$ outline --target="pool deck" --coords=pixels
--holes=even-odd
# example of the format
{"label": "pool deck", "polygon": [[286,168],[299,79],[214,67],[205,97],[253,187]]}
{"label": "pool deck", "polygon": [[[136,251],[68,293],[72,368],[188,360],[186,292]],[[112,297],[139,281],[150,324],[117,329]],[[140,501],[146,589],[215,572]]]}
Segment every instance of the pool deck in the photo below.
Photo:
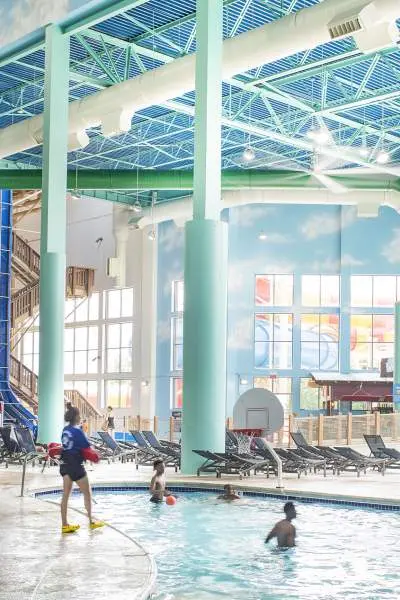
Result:
{"label": "pool deck", "polygon": [[[37,467],[27,469],[26,496],[20,499],[21,468],[10,466],[7,470],[0,464],[0,525],[1,537],[0,560],[0,600],[70,600],[103,600],[116,596],[133,599],[147,599],[154,582],[156,568],[151,558],[141,546],[111,526],[90,532],[84,514],[71,512],[70,520],[82,526],[77,534],[62,536],[60,532],[59,507],[49,499],[36,499],[29,494],[32,490],[60,488],[61,481],[56,468],[47,469],[43,475]],[[276,493],[346,499],[384,504],[400,504],[400,470],[389,469],[384,476],[376,472],[369,472],[359,478],[355,474],[346,472],[337,477],[328,472],[326,479],[321,475],[309,475],[300,479],[295,475],[284,475],[284,491],[278,492],[276,478],[267,479],[263,474],[240,481],[233,477],[224,477],[218,480],[214,477],[186,477],[168,470],[167,475],[169,484],[205,485],[217,487],[229,482],[242,489],[249,488]],[[117,484],[148,483],[151,476],[151,468],[141,467],[138,472],[132,463],[115,463],[98,465],[88,474],[92,484]]]}

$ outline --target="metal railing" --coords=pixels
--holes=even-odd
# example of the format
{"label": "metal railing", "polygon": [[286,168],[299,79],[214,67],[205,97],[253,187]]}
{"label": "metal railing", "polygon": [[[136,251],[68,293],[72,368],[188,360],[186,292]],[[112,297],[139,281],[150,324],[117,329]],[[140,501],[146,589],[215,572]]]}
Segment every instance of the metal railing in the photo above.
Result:
{"label": "metal railing", "polygon": [[73,297],[80,298],[90,296],[94,288],[94,277],[95,271],[93,269],[82,267],[68,267],[66,277],[66,295],[69,299]]}
{"label": "metal railing", "polygon": [[28,393],[37,404],[38,384],[38,378],[36,374],[26,367],[26,366],[11,355],[10,358],[10,382],[17,388],[21,389],[23,392]]}
{"label": "metal railing", "polygon": [[[13,294],[11,308],[11,326],[14,327],[19,320],[28,318],[33,316],[39,307],[39,281]],[[68,267],[66,277],[66,296],[69,298],[83,298],[91,295],[94,288],[94,269],[79,267]]]}
{"label": "metal railing", "polygon": [[71,402],[72,405],[78,408],[82,419],[90,420],[94,419],[104,421],[104,417],[101,415],[100,411],[96,408],[77,390],[70,390],[68,389],[64,391],[65,401],[67,402]]}
{"label": "metal railing", "polygon": [[12,244],[13,244],[12,249],[13,248],[12,254],[13,258],[20,260],[29,270],[32,273],[37,277],[39,277],[40,271],[40,255],[23,239],[17,235],[18,234],[13,233]]}

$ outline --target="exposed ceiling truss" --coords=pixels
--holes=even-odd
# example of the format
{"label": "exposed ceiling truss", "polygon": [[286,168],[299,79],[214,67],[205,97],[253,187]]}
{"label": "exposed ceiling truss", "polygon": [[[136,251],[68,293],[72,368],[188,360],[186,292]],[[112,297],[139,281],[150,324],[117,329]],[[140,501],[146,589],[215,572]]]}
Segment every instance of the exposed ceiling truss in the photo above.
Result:
{"label": "exposed ceiling truss", "polygon": [[[389,153],[394,166],[400,161],[400,52],[397,47],[367,55],[361,54],[350,39],[337,41],[259,68],[223,83],[223,168],[277,168],[311,171],[319,159],[319,150],[306,134],[313,128],[326,128],[330,135],[330,154],[324,163],[330,169],[374,162],[377,152],[383,149]],[[70,99],[75,100],[159,66],[195,50],[195,0],[172,0],[166,4],[160,0],[143,0],[127,11],[121,2],[120,12],[88,29],[84,22],[71,36]],[[135,114],[130,132],[113,138],[104,138],[98,128],[89,131],[90,143],[86,148],[69,154],[69,168],[138,169],[184,169],[193,167],[193,115],[195,96],[191,93],[162,106],[155,106]],[[43,111],[44,50],[40,48],[28,56],[20,56],[6,64],[0,63],[0,128]],[[279,18],[292,11],[316,4],[319,0],[225,0],[224,36],[233,36]],[[13,161],[33,167],[41,167],[41,147],[9,157]],[[243,148],[250,144],[255,151],[255,159],[249,164],[243,160]],[[357,160],[360,148],[366,146],[371,153],[363,161]],[[355,161],[339,159],[348,151]]]}

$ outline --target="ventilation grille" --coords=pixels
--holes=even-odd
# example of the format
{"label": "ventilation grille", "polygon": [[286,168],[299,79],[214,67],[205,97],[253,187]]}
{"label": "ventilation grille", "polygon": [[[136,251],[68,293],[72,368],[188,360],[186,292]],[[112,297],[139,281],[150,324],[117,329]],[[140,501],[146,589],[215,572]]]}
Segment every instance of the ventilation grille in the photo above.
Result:
{"label": "ventilation grille", "polygon": [[332,40],[340,38],[346,36],[350,35],[358,31],[362,30],[362,26],[359,17],[355,17],[335,23],[329,25],[329,30],[330,36]]}

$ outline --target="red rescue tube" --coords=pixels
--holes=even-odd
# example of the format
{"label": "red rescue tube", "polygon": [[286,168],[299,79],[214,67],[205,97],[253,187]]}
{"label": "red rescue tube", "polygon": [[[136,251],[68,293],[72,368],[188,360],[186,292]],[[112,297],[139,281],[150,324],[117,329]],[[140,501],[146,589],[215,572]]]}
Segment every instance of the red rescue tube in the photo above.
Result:
{"label": "red rescue tube", "polygon": [[100,459],[100,454],[94,449],[90,447],[89,448],[85,448],[81,450],[81,454],[84,459],[94,463],[98,463]]}
{"label": "red rescue tube", "polygon": [[62,449],[61,445],[57,445],[53,444],[52,446],[48,448],[48,454],[50,457],[51,458],[56,458],[60,456],[61,454]]}

